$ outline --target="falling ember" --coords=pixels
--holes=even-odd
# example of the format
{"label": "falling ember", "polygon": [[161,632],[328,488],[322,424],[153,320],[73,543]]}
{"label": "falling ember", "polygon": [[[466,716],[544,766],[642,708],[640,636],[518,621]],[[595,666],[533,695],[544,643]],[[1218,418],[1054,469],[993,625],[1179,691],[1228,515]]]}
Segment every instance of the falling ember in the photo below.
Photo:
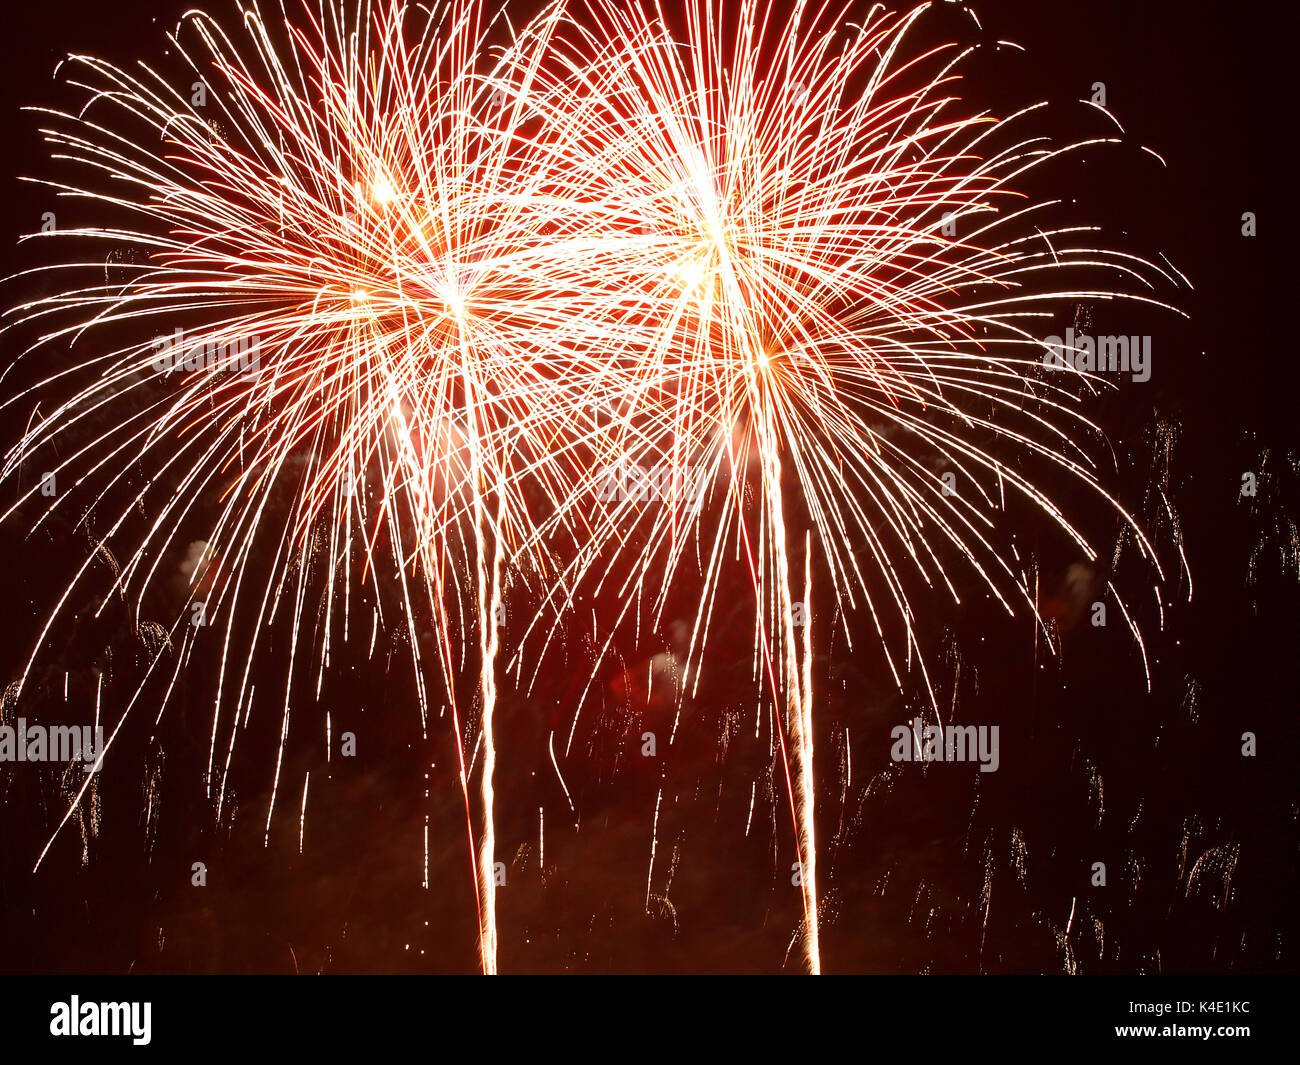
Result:
{"label": "falling ember", "polygon": [[305,834],[306,814],[307,801],[310,778],[310,771],[304,775],[304,785],[300,813],[299,836],[299,853],[302,853]]}

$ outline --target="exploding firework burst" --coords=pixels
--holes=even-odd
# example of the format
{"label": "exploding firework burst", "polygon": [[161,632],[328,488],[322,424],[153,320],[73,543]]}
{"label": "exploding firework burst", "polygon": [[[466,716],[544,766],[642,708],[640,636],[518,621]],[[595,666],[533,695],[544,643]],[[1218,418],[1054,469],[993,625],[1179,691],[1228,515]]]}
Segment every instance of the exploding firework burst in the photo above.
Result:
{"label": "exploding firework burst", "polygon": [[916,637],[909,583],[945,589],[960,603],[953,566],[968,565],[1007,611],[1037,611],[1034,591],[997,546],[998,517],[1009,494],[1023,496],[1091,560],[1098,553],[1027,466],[1054,468],[1116,509],[1151,564],[1156,555],[1135,521],[1106,492],[1080,438],[1094,434],[1073,387],[1043,375],[1043,332],[1060,308],[1091,300],[1157,301],[1154,286],[1177,281],[1163,267],[1098,246],[1095,228],[1058,220],[1059,203],[1034,201],[1020,191],[1031,172],[1106,138],[1059,144],[1019,132],[1038,107],[1002,119],[961,109],[957,73],[970,47],[909,51],[911,32],[929,4],[900,17],[877,10],[855,25],[849,8],[798,3],[786,19],[752,2],[686,8],[683,31],[640,5],[592,2],[555,47],[567,57],[568,114],[580,116],[589,153],[571,173],[574,233],[610,233],[601,270],[620,313],[610,363],[631,368],[611,398],[620,461],[643,469],[700,470],[707,491],[686,491],[700,478],[670,478],[668,492],[618,492],[573,572],[616,585],[628,611],[648,599],[654,625],[681,584],[695,602],[687,676],[700,677],[711,615],[730,559],[749,575],[756,596],[755,669],[784,713],[775,734],[792,742],[785,782],[796,808],[808,963],[819,969],[808,600],[813,560],[826,572],[834,610],[852,646],[850,619],[866,614],[899,684],[905,661],[918,666],[939,712]]}
{"label": "exploding firework burst", "polygon": [[[453,678],[476,631],[481,659],[480,712],[484,736],[483,965],[494,966],[491,806],[494,625],[505,545],[533,528],[518,471],[544,496],[561,473],[564,450],[545,404],[564,365],[561,330],[546,328],[565,312],[565,263],[542,240],[547,218],[534,191],[547,180],[517,104],[528,84],[503,81],[501,69],[526,76],[554,15],[512,35],[494,57],[478,5],[458,3],[424,14],[362,4],[350,19],[342,9],[304,10],[276,25],[250,7],[237,39],[204,13],[193,14],[172,39],[197,82],[155,72],[130,73],[88,56],[72,57],[70,82],[87,96],[77,113],[42,111],[45,138],[75,176],[45,183],[123,222],[55,231],[50,239],[110,241],[127,269],[71,261],[55,265],[60,293],[15,308],[14,323],[41,331],[30,357],[69,347],[74,360],[10,403],[38,401],[30,430],[8,456],[6,473],[19,473],[54,444],[72,440],[44,481],[27,485],[9,515],[49,484],[74,483],[77,491],[57,494],[35,527],[79,506],[95,510],[98,542],[124,556],[116,587],[138,609],[184,536],[196,543],[186,604],[172,622],[172,683],[200,647],[223,661],[213,704],[208,771],[219,818],[240,717],[251,710],[260,639],[273,624],[293,628],[286,673],[325,669],[333,640],[349,638],[358,572],[397,593],[375,599],[376,623],[414,630],[420,612],[433,615],[442,675]],[[411,640],[422,720],[438,695]],[[451,679],[445,684],[457,739],[461,734]],[[152,520],[132,538],[137,511]],[[90,569],[89,558],[58,605]],[[291,711],[286,681],[284,733]]]}

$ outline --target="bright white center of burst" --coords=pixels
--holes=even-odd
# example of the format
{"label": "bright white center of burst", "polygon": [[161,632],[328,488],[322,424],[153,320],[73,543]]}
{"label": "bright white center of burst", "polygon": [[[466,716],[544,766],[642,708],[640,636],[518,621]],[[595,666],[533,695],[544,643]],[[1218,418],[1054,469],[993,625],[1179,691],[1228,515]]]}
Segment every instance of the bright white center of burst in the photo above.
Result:
{"label": "bright white center of burst", "polygon": [[723,268],[727,251],[726,236],[719,222],[710,216],[707,226],[707,232],[703,234],[694,253],[679,263],[676,269],[676,273],[686,288],[694,289],[714,276],[717,270]]}
{"label": "bright white center of burst", "polygon": [[396,198],[396,190],[386,175],[378,174],[373,183],[371,193],[375,202],[381,206],[386,206]]}
{"label": "bright white center of burst", "polygon": [[705,262],[700,259],[687,260],[679,265],[677,272],[684,285],[688,288],[695,288],[703,281],[708,272],[708,268]]}
{"label": "bright white center of burst", "polygon": [[465,313],[465,300],[463,294],[450,284],[439,286],[439,294],[446,308],[449,315],[457,319],[463,318]]}

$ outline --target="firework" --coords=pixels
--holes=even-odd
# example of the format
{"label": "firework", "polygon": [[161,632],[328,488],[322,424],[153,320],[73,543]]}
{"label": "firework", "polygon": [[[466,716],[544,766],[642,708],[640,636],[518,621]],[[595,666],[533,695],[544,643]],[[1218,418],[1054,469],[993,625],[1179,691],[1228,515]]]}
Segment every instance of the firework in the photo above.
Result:
{"label": "firework", "polygon": [[[288,628],[281,755],[295,677],[315,673],[317,693],[337,640],[348,641],[366,607],[355,574],[373,586],[373,626],[414,633],[420,616],[434,618],[434,662],[410,639],[422,724],[438,700],[427,674],[437,671],[455,734],[485,973],[496,971],[494,715],[500,615],[508,576],[532,576],[555,609],[537,620],[548,645],[584,583],[616,586],[625,616],[647,599],[656,625],[674,589],[693,585],[687,674],[698,685],[713,609],[732,559],[755,594],[754,667],[781,751],[798,847],[806,962],[819,972],[811,601],[815,573],[825,575],[827,615],[868,618],[896,680],[915,665],[932,695],[908,589],[918,582],[958,595],[954,567],[967,566],[1006,609],[1036,610],[1032,589],[996,545],[1007,494],[1024,497],[1091,559],[1097,554],[1028,465],[1064,474],[1117,509],[1152,562],[1148,540],[1106,491],[1080,437],[1091,432],[1073,375],[1044,377],[1040,330],[1060,306],[1085,300],[1144,299],[1167,272],[1117,251],[1021,190],[1031,172],[1104,138],[1059,145],[1019,131],[1039,107],[1001,118],[962,109],[956,74],[969,48],[908,49],[927,4],[902,16],[802,3],[780,17],[750,0],[665,11],[611,0],[552,6],[518,30],[467,0],[416,13],[388,1],[245,15],[239,35],[197,12],[172,36],[179,70],[128,72],[89,56],[72,57],[70,82],[85,94],[78,112],[40,111],[54,156],[76,176],[42,181],[109,219],[39,237],[102,241],[129,253],[119,267],[77,260],[52,267],[58,293],[14,308],[12,324],[39,334],[30,354],[59,353],[60,368],[12,401],[32,417],[3,470],[15,480],[58,447],[53,475],[76,490],[57,495],[35,524],[78,507],[96,513],[95,545],[124,555],[114,586],[135,611],[192,537],[187,596],[152,659],[169,695],[194,655],[217,656],[207,779],[218,814],[268,628]],[[473,645],[483,772],[477,840],[456,681]],[[611,467],[676,470],[652,508],[640,494],[602,493]],[[92,564],[91,553],[35,640],[18,695],[46,636]],[[31,483],[0,520],[13,519],[42,487]]]}
{"label": "firework", "polygon": [[[848,619],[867,613],[899,686],[904,667],[916,664],[940,714],[914,632],[909,582],[944,588],[960,603],[951,569],[965,563],[1005,608],[1036,610],[1034,591],[996,547],[994,534],[1009,493],[1026,498],[1091,560],[1098,554],[1025,464],[1061,471],[1115,508],[1152,564],[1155,553],[1137,525],[1107,493],[1079,437],[1092,434],[1075,385],[1043,375],[1042,324],[1079,301],[1127,299],[1157,303],[1151,289],[1174,278],[1150,262],[1098,247],[1094,228],[1060,220],[1060,204],[1033,200],[1020,191],[1031,172],[1106,138],[1059,144],[1020,132],[1040,106],[1002,118],[962,109],[956,73],[972,49],[955,46],[909,51],[913,28],[929,4],[898,17],[875,8],[860,25],[849,7],[797,3],[786,18],[755,3],[689,5],[672,16],[636,3],[591,0],[559,34],[560,82],[549,91],[583,127],[584,153],[567,175],[570,235],[600,234],[605,250],[599,271],[620,314],[606,361],[613,377],[610,452],[641,466],[703,469],[707,492],[662,491],[652,506],[638,493],[610,505],[570,573],[616,584],[628,612],[647,597],[657,625],[674,586],[692,587],[697,604],[688,656],[706,662],[709,621],[728,557],[740,560],[756,596],[755,671],[785,715],[778,727],[797,832],[807,964],[819,971],[809,595],[813,557],[826,572],[834,610],[852,646]],[[802,544],[805,594],[796,601],[794,545]]]}
{"label": "firework", "polygon": [[[253,5],[236,37],[204,12],[192,13],[172,37],[176,69],[129,72],[92,57],[72,56],[63,73],[86,97],[77,113],[40,110],[45,138],[71,177],[43,182],[109,220],[35,237],[109,243],[123,268],[74,260],[53,266],[59,294],[15,307],[10,322],[39,333],[28,357],[58,356],[59,369],[9,402],[38,412],[5,464],[11,477],[66,440],[51,476],[77,490],[57,495],[32,529],[78,506],[95,509],[98,542],[124,556],[115,586],[136,613],[187,536],[196,542],[187,600],[169,628],[177,653],[167,692],[210,629],[222,664],[212,705],[207,785],[220,818],[240,717],[252,711],[254,666],[266,629],[290,626],[282,736],[290,725],[289,683],[296,674],[326,669],[333,642],[352,634],[356,571],[397,594],[375,597],[376,623],[414,633],[417,615],[430,612],[456,738],[471,853],[476,851],[453,678],[478,630],[485,825],[478,848],[483,965],[495,968],[492,804],[495,619],[507,544],[532,532],[518,468],[544,496],[564,461],[546,401],[558,364],[545,326],[564,312],[565,265],[540,238],[548,221],[535,192],[547,179],[527,141],[537,123],[523,110],[529,67],[556,17],[551,10],[517,33],[487,22],[478,4],[457,2],[422,14],[391,4],[301,10],[273,21]],[[418,642],[411,638],[421,718],[427,722],[433,700]],[[35,643],[16,693],[20,695],[42,641],[91,563],[88,557]],[[321,624],[309,584],[323,572]],[[6,519],[41,491],[27,484]],[[149,670],[167,668],[163,645]]]}

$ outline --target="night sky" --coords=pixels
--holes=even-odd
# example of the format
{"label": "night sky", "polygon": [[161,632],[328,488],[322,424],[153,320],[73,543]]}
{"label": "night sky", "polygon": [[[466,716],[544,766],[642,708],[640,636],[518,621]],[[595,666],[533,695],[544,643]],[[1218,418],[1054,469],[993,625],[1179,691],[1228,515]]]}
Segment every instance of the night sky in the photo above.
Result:
{"label": "night sky", "polygon": [[[1157,608],[1153,574],[1122,535],[1114,514],[1082,497],[1063,501],[1103,553],[1094,567],[1025,508],[1010,507],[1002,533],[1037,575],[1040,609],[1060,626],[1063,656],[1051,654],[1026,610],[1008,619],[965,573],[962,602],[916,587],[918,630],[940,701],[962,723],[1000,726],[1000,766],[892,764],[889,733],[926,704],[920,676],[906,675],[901,693],[864,621],[849,648],[829,613],[814,616],[821,946],[828,973],[1252,973],[1296,970],[1300,483],[1289,320],[1294,270],[1282,247],[1294,212],[1281,201],[1291,153],[1281,4],[1205,12],[1179,3],[992,1],[974,6],[989,36],[1022,44],[975,61],[962,88],[972,104],[1001,111],[1036,100],[1078,101],[1102,81],[1125,143],[1055,171],[1052,192],[1077,202],[1117,249],[1169,259],[1193,286],[1163,293],[1189,315],[1091,306],[1094,332],[1152,335],[1152,380],[1106,393],[1088,406],[1113,452],[1102,481],[1145,527],[1166,570]],[[0,763],[0,971],[26,973],[475,972],[474,884],[449,722],[436,720],[422,739],[407,648],[422,632],[382,633],[374,658],[361,639],[337,652],[316,697],[314,669],[283,692],[284,633],[268,637],[267,700],[290,698],[298,714],[280,765],[282,793],[268,834],[265,820],[281,737],[278,714],[253,715],[230,771],[234,798],[218,821],[204,788],[216,659],[196,654],[155,728],[156,698],[134,710],[88,801],[34,874],[35,859],[64,812],[78,767]],[[676,739],[653,760],[640,756],[642,733],[670,731],[676,707],[644,683],[652,661],[679,655],[690,589],[675,592],[662,631],[637,633],[597,599],[542,658],[531,691],[505,679],[497,718],[500,959],[503,972],[799,972],[800,891],[789,883],[795,848],[783,776],[753,731],[752,592],[734,572],[718,609],[700,689],[683,703]],[[39,261],[15,241],[55,208],[50,191],[16,180],[48,166],[27,106],[69,99],[50,74],[64,53],[87,51],[126,65],[163,47],[162,32],[187,5],[145,1],[124,7],[53,0],[9,11],[0,81],[2,274]],[[83,720],[106,676],[105,713],[114,721],[141,679],[142,650],[124,605],[112,603],[92,619],[112,575],[105,563],[48,641],[30,691],[2,720]],[[28,538],[29,512],[0,524],[0,688],[18,677],[51,605],[88,555],[88,532],[65,519]],[[1152,691],[1124,625],[1091,626],[1086,609],[1109,578],[1123,590],[1147,641]],[[504,640],[511,649],[541,606],[522,591],[508,603]],[[324,759],[321,720],[328,709],[334,734],[356,733],[357,757]],[[615,633],[616,654],[595,664],[580,636],[593,619]],[[547,744],[561,748],[587,680],[593,687],[558,780]],[[1060,137],[1108,129],[1082,107],[1064,109]],[[23,432],[31,407],[6,407],[0,429],[7,450]],[[48,367],[23,365],[0,381],[4,400]],[[40,291],[22,279],[4,285],[5,307]],[[0,333],[0,365],[10,366],[25,338]],[[306,772],[312,780],[301,852],[298,810]],[[141,620],[177,609],[163,589]],[[1190,603],[1176,538],[1180,536],[1193,579]],[[1257,215],[1258,236],[1241,234],[1246,211]],[[1241,496],[1242,474],[1255,474],[1257,495]],[[1094,862],[1106,863],[1106,886],[1092,885]],[[1243,732],[1255,733],[1257,753],[1243,757]],[[192,885],[193,863],[205,863],[206,886]],[[4,508],[20,494],[4,481]]]}

